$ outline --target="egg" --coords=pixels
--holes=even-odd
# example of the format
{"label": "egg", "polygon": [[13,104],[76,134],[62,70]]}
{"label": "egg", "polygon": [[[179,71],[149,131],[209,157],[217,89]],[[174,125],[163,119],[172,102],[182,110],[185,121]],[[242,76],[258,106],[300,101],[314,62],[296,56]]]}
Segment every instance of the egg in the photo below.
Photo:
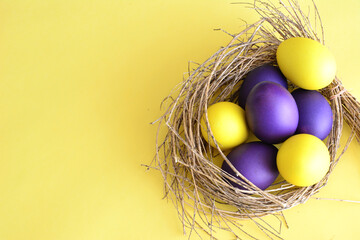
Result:
{"label": "egg", "polygon": [[[229,149],[239,145],[244,142],[245,142],[248,136],[248,130],[245,117],[245,113],[243,109],[235,103],[229,102],[219,102],[210,106],[207,110],[207,115],[210,128],[213,135],[219,147],[223,150]],[[205,112],[201,119],[201,132],[203,137],[212,147],[216,147],[215,143],[212,138],[208,135],[208,131],[206,121],[206,117]]]}
{"label": "egg", "polygon": [[274,144],[282,142],[295,133],[298,123],[299,118],[297,105],[291,94],[283,87],[277,83],[269,82],[263,82],[256,85],[250,92],[246,102],[246,118],[249,128],[257,138],[264,142]]}
{"label": "egg", "polygon": [[309,134],[298,134],[289,138],[281,145],[277,155],[277,166],[280,174],[285,180],[294,185],[303,187],[304,186],[310,186],[320,181],[325,176],[329,169],[330,163],[330,158],[328,150],[325,144],[318,138]]}
{"label": "egg", "polygon": [[[240,173],[251,182],[258,187],[263,190],[270,186],[275,180],[279,174],[276,163],[276,157],[278,152],[277,148],[269,144],[264,143],[260,142],[251,142],[249,143],[241,144],[241,145],[233,149],[227,156],[228,159],[235,168]],[[241,180],[241,178],[237,176],[230,166],[229,166],[225,160],[222,165],[222,169],[226,172],[235,177]],[[235,183],[231,183],[236,187],[240,189],[246,189]]]}
{"label": "egg", "polygon": [[295,38],[290,38],[282,42],[279,46],[276,53],[277,62],[281,71],[287,79],[296,85],[304,89],[311,90],[315,90],[323,88],[329,85],[335,77],[336,71],[336,63],[333,54],[322,44],[312,39],[300,37],[293,37]]}
{"label": "egg", "polygon": [[265,64],[250,71],[247,75],[238,91],[238,105],[245,109],[246,100],[248,96],[249,93],[255,85],[261,82],[268,81],[277,83],[281,85],[285,88],[287,89],[288,87],[287,81],[283,74],[281,72],[279,68],[274,66],[270,64]]}
{"label": "egg", "polygon": [[299,112],[299,121],[296,133],[305,133],[313,135],[323,140],[328,136],[330,132],[332,127],[333,119],[332,110],[328,102],[325,97],[318,92],[314,90],[305,90],[299,88],[291,93],[296,102]]}

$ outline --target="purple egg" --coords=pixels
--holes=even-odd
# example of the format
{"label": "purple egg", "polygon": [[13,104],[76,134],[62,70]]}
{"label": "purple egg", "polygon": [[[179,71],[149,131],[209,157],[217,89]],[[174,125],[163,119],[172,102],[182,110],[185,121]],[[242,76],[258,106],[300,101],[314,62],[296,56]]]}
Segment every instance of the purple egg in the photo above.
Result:
{"label": "purple egg", "polygon": [[[276,158],[278,149],[272,145],[260,142],[252,142],[248,143],[242,144],[232,150],[227,156],[227,157],[234,167],[245,177],[251,182],[258,187],[263,190],[270,186],[275,180],[279,174],[276,163]],[[236,176],[235,172],[229,166],[226,161],[224,161],[222,167],[223,170],[241,180],[241,178]],[[232,183],[234,187],[241,189],[246,189],[235,183]]]}
{"label": "purple egg", "polygon": [[296,133],[305,133],[313,135],[323,140],[328,136],[331,130],[332,126],[333,119],[332,110],[326,98],[316,91],[306,90],[300,88],[292,92],[292,95],[295,100],[296,101],[299,113],[299,121]]}
{"label": "purple egg", "polygon": [[248,73],[241,86],[238,92],[239,97],[238,100],[238,105],[245,109],[246,101],[248,95],[254,86],[261,82],[268,81],[277,83],[281,85],[285,88],[287,89],[288,88],[288,84],[286,79],[282,73],[279,68],[269,64],[266,64],[261,66],[254,69]]}
{"label": "purple egg", "polygon": [[246,119],[249,127],[256,137],[265,142],[272,144],[281,143],[294,134],[298,126],[299,116],[298,109],[295,101],[291,94],[283,87],[277,83],[269,82],[261,82],[254,87],[249,94],[246,104]]}

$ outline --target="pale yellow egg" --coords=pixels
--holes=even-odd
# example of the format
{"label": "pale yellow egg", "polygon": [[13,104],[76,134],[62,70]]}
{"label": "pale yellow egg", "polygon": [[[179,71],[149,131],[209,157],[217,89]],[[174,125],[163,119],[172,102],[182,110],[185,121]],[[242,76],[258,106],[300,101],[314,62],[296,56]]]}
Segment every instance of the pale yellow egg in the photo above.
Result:
{"label": "pale yellow egg", "polygon": [[[245,142],[248,137],[248,129],[246,123],[245,115],[245,111],[241,107],[234,103],[230,102],[219,102],[207,108],[207,114],[210,127],[212,133],[217,143],[223,151],[224,150],[229,149],[239,145],[244,142]],[[206,122],[206,117],[204,113],[201,120],[201,132],[205,140],[210,143],[211,146],[216,147],[215,143],[209,135]]]}
{"label": "pale yellow egg", "polygon": [[284,179],[290,183],[297,186],[310,186],[320,181],[325,176],[329,169],[330,163],[330,158],[328,150],[325,144],[318,138],[309,134],[298,134],[289,138],[281,145],[277,155],[277,165],[279,172]]}
{"label": "pale yellow egg", "polygon": [[281,71],[287,79],[303,89],[312,90],[317,90],[326,87],[332,82],[335,77],[336,71],[336,64],[334,56],[325,46],[318,42],[308,38],[297,37],[293,38],[290,38],[282,42],[279,46],[276,53],[277,62]]}

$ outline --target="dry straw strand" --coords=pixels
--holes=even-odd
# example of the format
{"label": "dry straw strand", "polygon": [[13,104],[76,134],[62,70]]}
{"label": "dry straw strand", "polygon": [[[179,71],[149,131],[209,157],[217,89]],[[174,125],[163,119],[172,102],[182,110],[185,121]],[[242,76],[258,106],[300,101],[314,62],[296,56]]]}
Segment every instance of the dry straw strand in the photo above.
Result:
{"label": "dry straw strand", "polygon": [[[190,236],[194,233],[200,235],[200,231],[205,231],[212,239],[217,228],[228,230],[240,239],[236,232],[241,231],[251,239],[257,239],[242,228],[239,219],[251,219],[269,239],[281,239],[280,232],[258,218],[267,215],[272,215],[279,219],[284,219],[282,211],[305,202],[312,196],[325,186],[330,175],[339,160],[338,151],[343,124],[343,120],[349,125],[353,132],[343,151],[345,151],[353,136],[360,141],[360,104],[343,86],[340,80],[336,77],[330,85],[320,91],[330,102],[334,117],[332,130],[328,138],[327,144],[331,159],[331,166],[325,177],[317,184],[307,187],[296,187],[285,182],[274,184],[273,189],[262,191],[241,175],[230,163],[225,154],[218,146],[214,149],[202,138],[200,120],[203,114],[207,115],[207,107],[215,102],[224,101],[234,101],[237,97],[234,90],[238,89],[247,73],[253,69],[266,63],[276,64],[275,54],[277,48],[281,41],[293,37],[305,37],[313,39],[324,44],[324,33],[320,15],[314,2],[313,5],[314,11],[313,19],[302,11],[299,4],[296,0],[280,1],[280,5],[275,5],[268,0],[254,0],[254,3],[241,3],[257,12],[260,18],[258,22],[245,26],[244,30],[235,35],[229,34],[232,38],[228,45],[220,49],[203,63],[198,65],[170,96],[163,100],[168,106],[164,114],[156,122],[159,126],[156,138],[156,155],[153,162],[148,167],[154,168],[160,171],[164,179],[165,187],[165,197],[171,199],[177,210],[185,232],[186,228],[190,228]],[[219,157],[224,158],[243,181],[236,179],[223,171],[213,163]],[[244,187],[246,190],[235,189],[230,182],[234,182]],[[160,130],[166,127],[166,135],[160,139]],[[232,205],[236,210],[228,210],[221,205]],[[208,136],[214,140],[207,121]]]}

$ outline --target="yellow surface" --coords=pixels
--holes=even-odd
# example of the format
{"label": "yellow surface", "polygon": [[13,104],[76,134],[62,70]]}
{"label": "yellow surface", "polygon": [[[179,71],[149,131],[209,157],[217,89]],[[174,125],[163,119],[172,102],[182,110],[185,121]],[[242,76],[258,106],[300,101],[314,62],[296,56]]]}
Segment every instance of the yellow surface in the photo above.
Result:
{"label": "yellow surface", "polygon": [[[257,19],[250,10],[223,0],[150,1],[100,0],[85,1],[67,0],[0,0],[0,182],[0,240],[58,240],[187,239],[182,233],[182,227],[172,203],[162,199],[163,188],[160,173],[146,170],[140,164],[150,162],[154,154],[156,128],[148,124],[160,116],[159,103],[182,78],[183,73],[187,71],[187,61],[202,62],[231,39],[225,34],[212,29],[222,28],[232,32],[241,31],[243,23],[240,18],[252,22]],[[359,61],[360,15],[360,0],[349,1],[322,0],[317,2],[325,27],[326,43],[337,59],[338,73],[347,89],[360,99]],[[306,203],[284,212],[290,229],[282,228],[282,237],[289,239],[356,239],[360,234],[357,217],[360,213],[360,204],[312,199]],[[322,197],[360,200],[360,145],[354,141],[335,169],[328,183],[317,196]],[[244,222],[244,227],[262,239],[266,239],[251,222]],[[229,239],[225,233],[220,239]]]}
{"label": "yellow surface", "polygon": [[[208,123],[210,127],[212,133],[217,143],[222,150],[230,149],[235,147],[246,141],[249,135],[245,117],[245,111],[238,105],[234,103],[228,102],[219,102],[212,105],[207,109],[207,115]],[[210,143],[210,145],[216,148],[216,145],[213,139],[209,136],[208,131],[206,116],[205,112],[201,119],[201,132],[204,139]]]}

